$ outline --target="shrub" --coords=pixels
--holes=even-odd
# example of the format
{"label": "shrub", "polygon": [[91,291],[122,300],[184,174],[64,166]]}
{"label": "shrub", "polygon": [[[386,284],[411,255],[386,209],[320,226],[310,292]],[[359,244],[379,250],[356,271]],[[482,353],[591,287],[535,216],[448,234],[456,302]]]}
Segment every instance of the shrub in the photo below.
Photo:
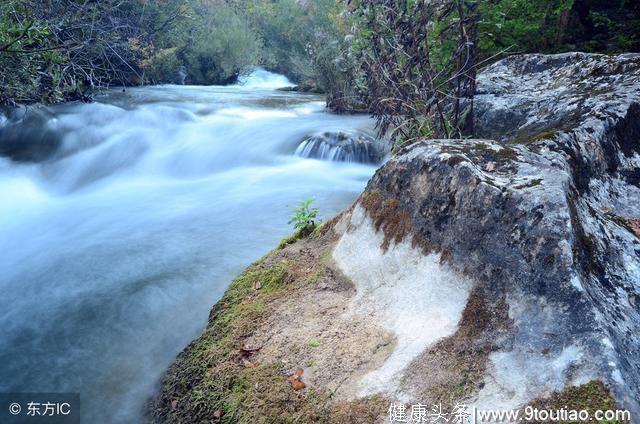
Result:
{"label": "shrub", "polygon": [[157,52],[147,61],[143,62],[143,69],[145,72],[145,80],[152,83],[183,83],[180,73],[182,65],[177,55],[177,48],[170,48],[168,49],[162,49]]}
{"label": "shrub", "polygon": [[242,71],[262,62],[262,41],[250,25],[249,21],[227,6],[219,5],[214,8],[203,6],[202,10],[196,11],[199,17],[194,30],[187,38],[186,43],[179,54],[186,67],[187,73],[187,82],[195,84],[222,84],[234,82]]}

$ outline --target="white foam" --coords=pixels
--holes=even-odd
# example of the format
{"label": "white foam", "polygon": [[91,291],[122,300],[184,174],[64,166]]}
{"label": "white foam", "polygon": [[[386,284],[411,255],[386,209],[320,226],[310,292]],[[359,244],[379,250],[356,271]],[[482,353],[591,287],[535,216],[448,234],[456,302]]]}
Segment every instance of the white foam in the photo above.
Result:
{"label": "white foam", "polygon": [[260,67],[256,67],[250,74],[241,76],[239,77],[237,86],[249,89],[276,89],[280,88],[291,87],[295,85],[284,75],[276,74],[268,71]]}

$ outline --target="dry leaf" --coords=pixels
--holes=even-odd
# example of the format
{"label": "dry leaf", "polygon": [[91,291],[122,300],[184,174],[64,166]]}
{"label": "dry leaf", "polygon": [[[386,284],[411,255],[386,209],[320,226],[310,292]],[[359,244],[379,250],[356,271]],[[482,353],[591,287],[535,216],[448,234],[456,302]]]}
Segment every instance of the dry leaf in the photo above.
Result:
{"label": "dry leaf", "polygon": [[300,390],[305,388],[306,386],[304,382],[303,382],[299,379],[294,379],[291,381],[291,385],[294,390]]}
{"label": "dry leaf", "polygon": [[294,373],[294,374],[289,377],[289,381],[291,385],[294,390],[300,390],[305,388],[306,387],[305,383],[301,380],[302,374],[303,376],[304,371],[302,368],[298,368]]}
{"label": "dry leaf", "polygon": [[177,400],[173,400],[171,403],[171,410],[175,410],[177,406],[178,401]]}
{"label": "dry leaf", "polygon": [[487,172],[491,172],[493,171],[495,167],[495,163],[493,162],[489,162],[487,163],[486,163],[484,168]]}
{"label": "dry leaf", "polygon": [[261,282],[259,281],[255,281],[254,283],[253,281],[252,287],[254,290],[258,290],[261,289]]}
{"label": "dry leaf", "polygon": [[221,417],[221,412],[220,410],[216,410],[215,412],[214,410],[213,417],[215,420],[219,420]]}

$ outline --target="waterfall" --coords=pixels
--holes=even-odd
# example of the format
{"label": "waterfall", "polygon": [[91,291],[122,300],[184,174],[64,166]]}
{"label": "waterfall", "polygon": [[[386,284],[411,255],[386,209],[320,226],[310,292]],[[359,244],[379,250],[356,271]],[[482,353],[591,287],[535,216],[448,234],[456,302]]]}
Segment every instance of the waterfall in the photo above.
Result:
{"label": "waterfall", "polygon": [[296,86],[286,76],[270,72],[260,67],[256,67],[252,72],[246,75],[241,75],[238,79],[237,87],[248,89],[276,89]]}
{"label": "waterfall", "polygon": [[301,142],[295,152],[297,156],[331,161],[365,163],[379,163],[385,155],[376,140],[363,134],[349,134],[342,132],[325,132],[325,133],[314,135]]}

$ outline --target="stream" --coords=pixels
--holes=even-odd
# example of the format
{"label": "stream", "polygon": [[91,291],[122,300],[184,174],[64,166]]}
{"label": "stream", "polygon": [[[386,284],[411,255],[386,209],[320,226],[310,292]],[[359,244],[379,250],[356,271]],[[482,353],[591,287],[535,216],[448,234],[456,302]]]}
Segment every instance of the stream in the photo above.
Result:
{"label": "stream", "polygon": [[[0,157],[0,392],[79,392],[83,422],[103,423],[141,423],[144,404],[155,392],[159,379],[178,353],[204,329],[210,308],[219,299],[234,276],[271,249],[293,229],[287,223],[297,202],[312,197],[326,219],[353,201],[376,169],[374,165],[303,158],[294,154],[305,136],[328,131],[372,132],[372,121],[366,116],[342,116],[326,113],[322,96],[274,90],[289,83],[281,76],[258,70],[234,87],[154,86],[107,91],[90,104],[73,103],[37,108],[38,119],[14,125],[26,150],[15,157]],[[0,126],[12,124],[5,118],[1,118]]]}

